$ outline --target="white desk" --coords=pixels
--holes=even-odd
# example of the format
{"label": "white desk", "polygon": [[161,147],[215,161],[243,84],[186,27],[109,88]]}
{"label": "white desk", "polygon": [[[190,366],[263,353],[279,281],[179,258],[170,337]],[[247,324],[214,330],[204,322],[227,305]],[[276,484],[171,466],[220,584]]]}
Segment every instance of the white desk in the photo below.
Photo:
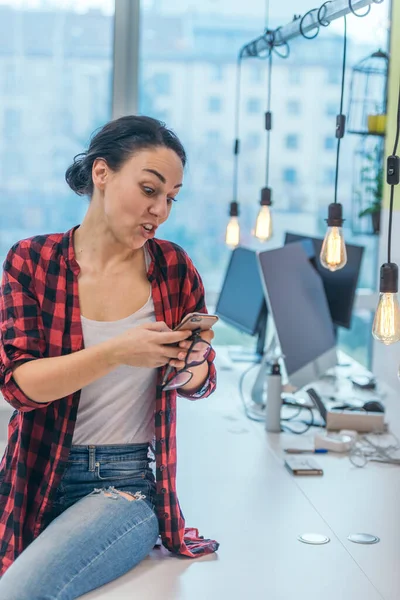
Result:
{"label": "white desk", "polygon": [[[236,365],[232,371],[219,369],[218,391],[210,398],[193,403],[180,398],[178,416],[178,491],[187,525],[199,527],[201,534],[217,539],[221,545],[218,554],[194,560],[179,559],[162,550],[153,550],[150,557],[124,577],[85,596],[89,600],[127,600],[137,596],[147,600],[214,600],[258,598],[272,600],[397,600],[400,596],[400,494],[399,467],[369,464],[365,469],[356,469],[346,458],[329,455],[316,457],[326,472],[323,478],[294,478],[283,467],[283,447],[301,444],[308,446],[311,437],[285,434],[266,435],[262,425],[248,420],[243,413],[237,389],[239,370]],[[382,541],[374,546],[360,546],[347,541],[347,534],[361,531],[375,533]],[[331,542],[323,546],[309,546],[296,541],[298,534],[307,532],[323,533],[330,537]],[[386,399],[390,424],[400,434],[400,410],[393,392]],[[221,350],[217,365],[225,354]]]}

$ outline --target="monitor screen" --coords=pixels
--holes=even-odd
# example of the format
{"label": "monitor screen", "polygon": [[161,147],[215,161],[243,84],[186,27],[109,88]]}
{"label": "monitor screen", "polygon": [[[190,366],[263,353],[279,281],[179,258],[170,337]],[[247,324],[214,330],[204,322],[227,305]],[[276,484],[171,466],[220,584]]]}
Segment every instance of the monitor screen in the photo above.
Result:
{"label": "monitor screen", "polygon": [[[330,313],[321,278],[310,263],[309,258],[301,243],[287,245],[281,248],[258,253],[258,258],[268,306],[269,313],[273,319],[277,338],[284,360],[287,374],[292,383],[291,376],[310,364],[317,364],[317,360],[326,355],[331,359],[324,367],[324,371],[336,364],[335,337]],[[310,375],[306,374],[305,378],[298,387],[305,385],[320,375],[319,370],[315,369]]]}
{"label": "monitor screen", "polygon": [[216,314],[223,320],[242,331],[251,335],[258,333],[261,318],[266,312],[266,304],[257,262],[256,252],[243,247],[236,247],[232,253],[216,308]]}
{"label": "monitor screen", "polygon": [[346,243],[347,257],[347,264],[340,270],[332,272],[324,268],[321,264],[319,258],[323,241],[324,239],[291,233],[286,233],[285,244],[302,241],[307,242],[311,241],[314,248],[315,255],[312,259],[312,264],[316,268],[322,279],[332,319],[334,325],[350,329],[354,302],[359,276],[364,249],[363,247]]}

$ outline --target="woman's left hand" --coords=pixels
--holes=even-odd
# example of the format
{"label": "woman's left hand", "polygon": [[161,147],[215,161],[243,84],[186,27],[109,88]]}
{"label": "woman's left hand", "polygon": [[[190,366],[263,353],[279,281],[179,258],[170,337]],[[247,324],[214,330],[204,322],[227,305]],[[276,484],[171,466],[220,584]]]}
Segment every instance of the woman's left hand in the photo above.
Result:
{"label": "woman's left hand", "polygon": [[[188,351],[192,344],[192,340],[186,340],[179,343],[179,347],[182,349],[182,353],[178,356],[180,360],[171,360],[170,365],[175,367],[178,370],[184,368],[185,364],[185,359]],[[197,336],[210,344],[214,337],[214,333],[211,328],[210,330],[201,331]]]}

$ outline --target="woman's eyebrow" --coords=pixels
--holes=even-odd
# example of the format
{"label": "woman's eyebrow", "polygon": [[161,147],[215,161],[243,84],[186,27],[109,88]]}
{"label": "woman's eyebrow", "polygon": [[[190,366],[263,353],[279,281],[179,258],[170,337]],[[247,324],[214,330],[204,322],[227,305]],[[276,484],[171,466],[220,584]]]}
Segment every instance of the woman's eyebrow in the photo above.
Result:
{"label": "woman's eyebrow", "polygon": [[[155,175],[159,178],[161,182],[165,184],[166,183],[166,179],[165,178],[162,174],[155,170],[151,169],[144,169],[142,170],[151,173]],[[183,184],[181,183],[174,186],[174,190],[176,188],[182,187]]]}

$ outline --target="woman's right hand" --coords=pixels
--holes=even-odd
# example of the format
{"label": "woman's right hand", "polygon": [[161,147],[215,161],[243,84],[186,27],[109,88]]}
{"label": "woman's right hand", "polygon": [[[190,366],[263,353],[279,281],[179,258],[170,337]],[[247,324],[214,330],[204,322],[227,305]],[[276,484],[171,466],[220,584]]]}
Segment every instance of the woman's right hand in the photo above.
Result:
{"label": "woman's right hand", "polygon": [[157,368],[168,364],[170,360],[185,360],[187,351],[175,345],[191,336],[192,332],[189,330],[172,331],[164,322],[151,322],[132,328],[113,338],[109,341],[116,366],[122,364],[137,367]]}

